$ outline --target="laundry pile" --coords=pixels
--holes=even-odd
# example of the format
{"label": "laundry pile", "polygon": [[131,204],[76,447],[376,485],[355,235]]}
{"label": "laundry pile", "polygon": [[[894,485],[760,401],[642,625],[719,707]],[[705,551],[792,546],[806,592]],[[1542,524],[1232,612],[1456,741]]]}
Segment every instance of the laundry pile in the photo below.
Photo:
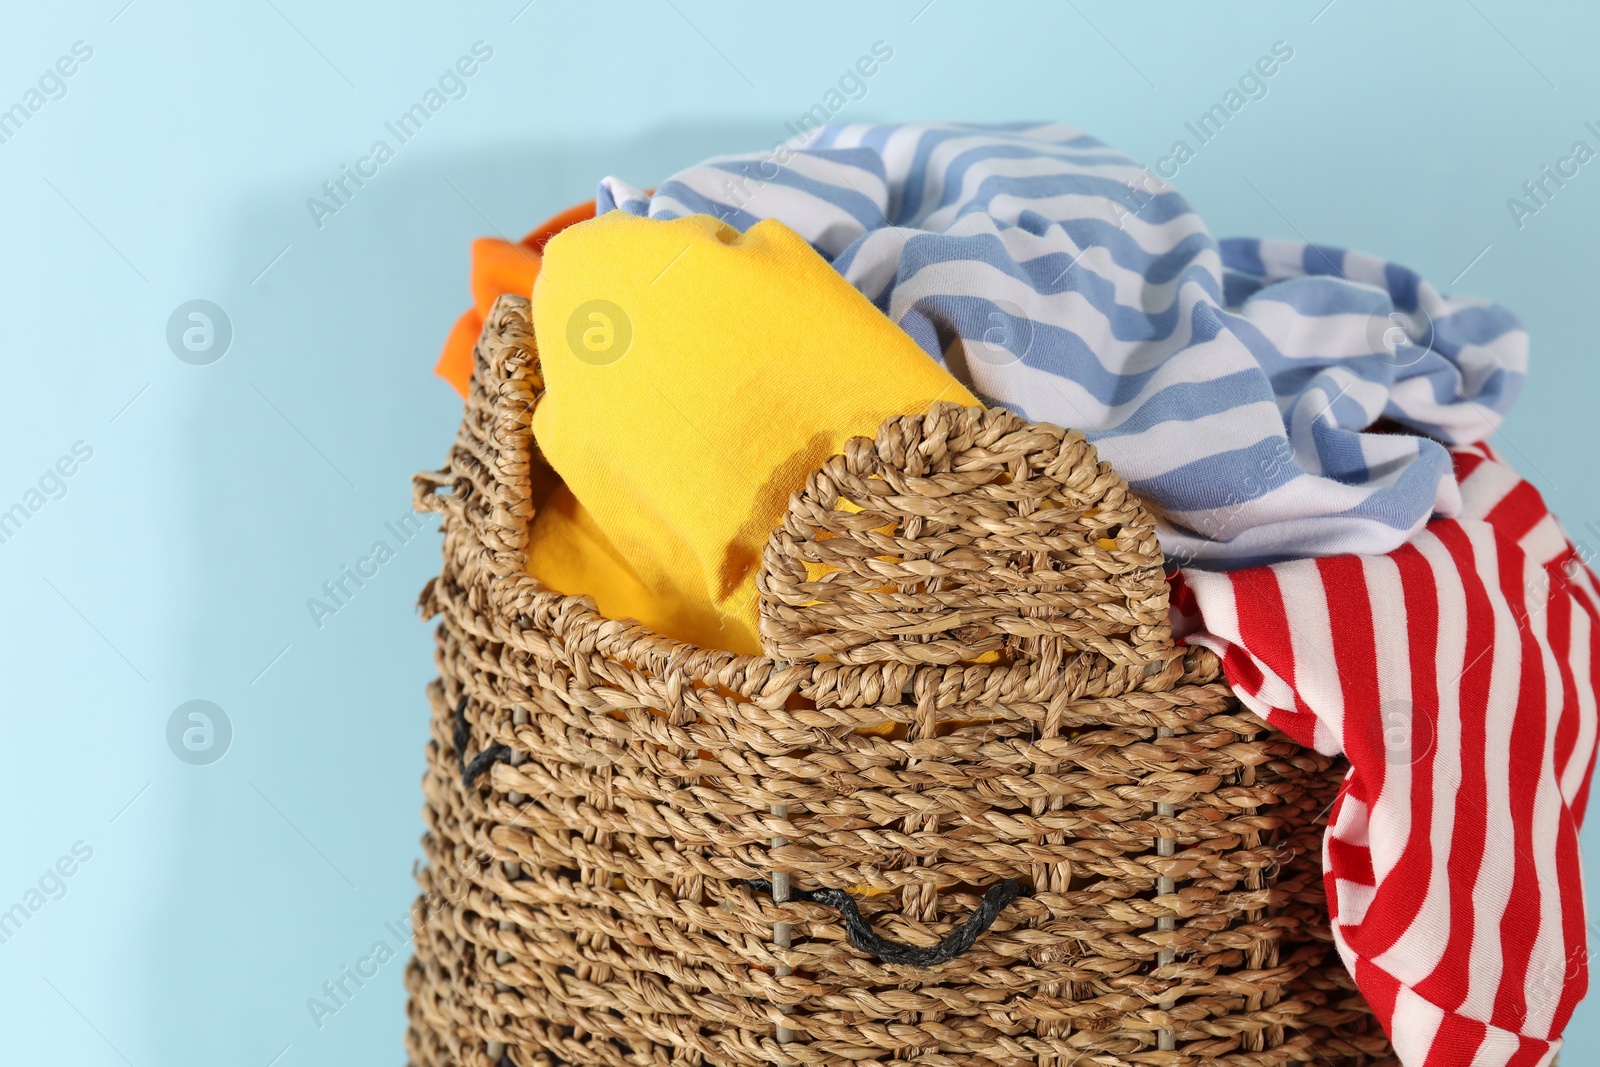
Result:
{"label": "laundry pile", "polygon": [[1600,627],[1595,580],[1535,491],[1487,446],[1526,376],[1527,336],[1511,313],[1492,304],[1443,294],[1407,268],[1336,248],[1274,240],[1214,239],[1180,195],[1122,154],[1068,126],[834,125],[779,152],[717,158],[676,174],[648,193],[607,177],[594,202],[559,216],[523,242],[481,241],[474,247],[474,307],[456,326],[438,368],[464,391],[482,315],[500,292],[529,293],[546,392],[534,416],[535,439],[558,479],[542,488],[529,569],[554,590],[593,595],[601,609],[695,644],[758,655],[754,582],[762,546],[805,476],[852,437],[939,400],[994,406],[1083,432],[1156,516],[1182,634],[1217,651],[1241,701],[1300,742],[1352,763],[1325,840],[1324,867],[1338,951],[1408,1065],[1546,1064],[1588,980],[1578,836],[1595,754]]}

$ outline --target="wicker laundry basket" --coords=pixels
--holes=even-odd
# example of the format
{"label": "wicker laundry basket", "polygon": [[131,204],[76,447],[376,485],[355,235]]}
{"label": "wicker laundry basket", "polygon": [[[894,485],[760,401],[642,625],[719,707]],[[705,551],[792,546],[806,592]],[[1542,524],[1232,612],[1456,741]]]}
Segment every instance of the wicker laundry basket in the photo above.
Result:
{"label": "wicker laundry basket", "polygon": [[415,1066],[828,1064],[1037,1065],[1368,1064],[1392,1062],[1389,1046],[1330,945],[1320,872],[1320,834],[1344,768],[1287,740],[1237,705],[1211,652],[1172,645],[1160,550],[1146,510],[1080,435],[997,411],[946,406],[892,420],[825,463],[794,496],[759,565],[765,659],[687,646],[545,588],[524,570],[539,459],[528,428],[541,388],[526,299],[501,297],[482,332],[464,421],[445,470],[417,476],[418,506],[443,514],[444,568],[422,593],[424,613],[440,616],[419,899],[415,907],[407,1050]]}

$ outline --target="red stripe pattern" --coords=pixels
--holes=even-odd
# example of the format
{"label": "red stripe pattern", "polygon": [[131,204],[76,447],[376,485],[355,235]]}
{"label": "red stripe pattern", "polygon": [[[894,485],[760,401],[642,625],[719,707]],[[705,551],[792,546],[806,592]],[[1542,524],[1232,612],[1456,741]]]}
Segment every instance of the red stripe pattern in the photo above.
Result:
{"label": "red stripe pattern", "polygon": [[1174,577],[1174,611],[1188,641],[1215,649],[1241,701],[1291,737],[1326,754],[1345,753],[1352,766],[1330,816],[1322,857],[1334,937],[1342,958],[1384,1025],[1405,1067],[1536,1067],[1553,1061],[1563,1029],[1588,985],[1588,959],[1578,835],[1596,755],[1596,694],[1600,689],[1600,598],[1594,576],[1535,491],[1485,444],[1452,450],[1464,506],[1458,517],[1437,520],[1389,555],[1325,557],[1230,572],[1188,571]]}

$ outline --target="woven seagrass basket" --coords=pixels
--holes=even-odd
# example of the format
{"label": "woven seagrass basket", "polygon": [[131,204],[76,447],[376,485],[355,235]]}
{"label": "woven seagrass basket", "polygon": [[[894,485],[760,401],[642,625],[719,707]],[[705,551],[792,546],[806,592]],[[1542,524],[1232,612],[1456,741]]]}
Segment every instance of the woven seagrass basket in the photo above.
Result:
{"label": "woven seagrass basket", "polygon": [[415,1067],[534,1065],[1182,1065],[1381,1064],[1392,1053],[1331,947],[1320,873],[1320,837],[1344,767],[1288,741],[1238,705],[1209,651],[1173,646],[1160,551],[1149,514],[1080,435],[997,411],[943,405],[889,421],[813,473],[768,541],[759,580],[765,659],[687,646],[545,588],[524,570],[540,460],[528,427],[542,388],[525,298],[501,297],[482,332],[467,412],[446,469],[417,476],[417,504],[443,515],[444,567],[422,594],[424,614],[440,617],[420,887],[410,968],[408,1054]]}

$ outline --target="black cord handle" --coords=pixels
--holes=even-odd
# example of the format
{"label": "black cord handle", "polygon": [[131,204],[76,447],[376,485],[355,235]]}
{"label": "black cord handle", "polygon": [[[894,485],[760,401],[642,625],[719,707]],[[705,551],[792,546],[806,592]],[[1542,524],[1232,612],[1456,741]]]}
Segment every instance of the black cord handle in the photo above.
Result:
{"label": "black cord handle", "polygon": [[466,757],[466,747],[471,739],[471,730],[464,714],[468,699],[464,694],[455,710],[453,740],[461,764],[463,787],[470,789],[474,781],[494,762],[509,760],[512,753],[508,746],[495,744],[481,752],[469,762]]}
{"label": "black cord handle", "polygon": [[[852,945],[859,950],[886,963],[928,967],[948,961],[966,952],[1012,901],[1028,892],[1027,885],[1012,878],[988,888],[983,900],[968,920],[936,946],[925,948],[904,945],[884,938],[875,932],[862,916],[854,899],[842,890],[831,888],[808,890],[790,888],[790,899],[823,904],[839,911]],[[771,895],[773,889],[769,880],[739,880],[748,887]]]}

